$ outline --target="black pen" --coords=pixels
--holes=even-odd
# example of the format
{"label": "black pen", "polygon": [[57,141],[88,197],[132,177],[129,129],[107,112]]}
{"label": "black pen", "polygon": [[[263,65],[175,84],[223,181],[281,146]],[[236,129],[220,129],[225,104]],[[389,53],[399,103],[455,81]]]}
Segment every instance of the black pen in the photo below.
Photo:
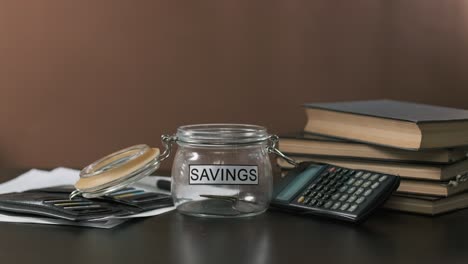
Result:
{"label": "black pen", "polygon": [[163,190],[169,191],[170,193],[171,189],[171,181],[169,180],[159,179],[156,184],[158,188],[162,189]]}

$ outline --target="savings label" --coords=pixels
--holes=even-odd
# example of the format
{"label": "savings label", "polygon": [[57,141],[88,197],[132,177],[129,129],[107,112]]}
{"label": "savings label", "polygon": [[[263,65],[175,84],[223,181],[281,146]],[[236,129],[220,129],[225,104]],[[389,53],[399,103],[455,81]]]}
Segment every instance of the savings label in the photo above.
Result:
{"label": "savings label", "polygon": [[189,183],[192,185],[221,185],[219,184],[228,185],[258,185],[258,166],[254,165],[189,165]]}

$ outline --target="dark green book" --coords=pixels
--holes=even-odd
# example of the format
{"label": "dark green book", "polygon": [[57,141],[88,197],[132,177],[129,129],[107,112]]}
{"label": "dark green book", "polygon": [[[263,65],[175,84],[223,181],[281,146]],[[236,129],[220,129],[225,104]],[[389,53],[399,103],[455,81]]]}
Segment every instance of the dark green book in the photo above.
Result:
{"label": "dark green book", "polygon": [[370,101],[358,101],[327,103],[317,103],[305,104],[308,121],[304,130],[311,133],[388,146],[416,150],[428,148],[444,148],[468,145],[468,110],[390,100],[372,100]]}

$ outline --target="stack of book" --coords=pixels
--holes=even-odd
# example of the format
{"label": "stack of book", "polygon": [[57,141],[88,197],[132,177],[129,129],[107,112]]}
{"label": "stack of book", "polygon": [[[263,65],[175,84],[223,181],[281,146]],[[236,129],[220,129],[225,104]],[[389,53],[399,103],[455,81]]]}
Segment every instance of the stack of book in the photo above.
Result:
{"label": "stack of book", "polygon": [[[431,215],[435,215],[468,207],[468,162],[467,155],[468,135],[468,110],[450,108],[389,100],[375,100],[329,103],[305,104],[308,120],[303,132],[282,136],[279,145],[280,150],[299,161],[309,161],[332,164],[344,167],[368,170],[397,175],[401,176],[401,183],[397,191],[384,206],[391,209]],[[278,162],[284,173],[293,167],[279,157]]]}

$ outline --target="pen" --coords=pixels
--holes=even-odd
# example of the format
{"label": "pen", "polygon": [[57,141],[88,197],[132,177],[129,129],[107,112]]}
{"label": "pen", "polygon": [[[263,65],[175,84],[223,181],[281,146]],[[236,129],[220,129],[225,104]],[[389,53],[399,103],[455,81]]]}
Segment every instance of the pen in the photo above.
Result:
{"label": "pen", "polygon": [[159,179],[161,180],[158,180],[156,184],[158,188],[163,189],[161,190],[165,190],[170,192],[171,190],[171,181],[167,180]]}

